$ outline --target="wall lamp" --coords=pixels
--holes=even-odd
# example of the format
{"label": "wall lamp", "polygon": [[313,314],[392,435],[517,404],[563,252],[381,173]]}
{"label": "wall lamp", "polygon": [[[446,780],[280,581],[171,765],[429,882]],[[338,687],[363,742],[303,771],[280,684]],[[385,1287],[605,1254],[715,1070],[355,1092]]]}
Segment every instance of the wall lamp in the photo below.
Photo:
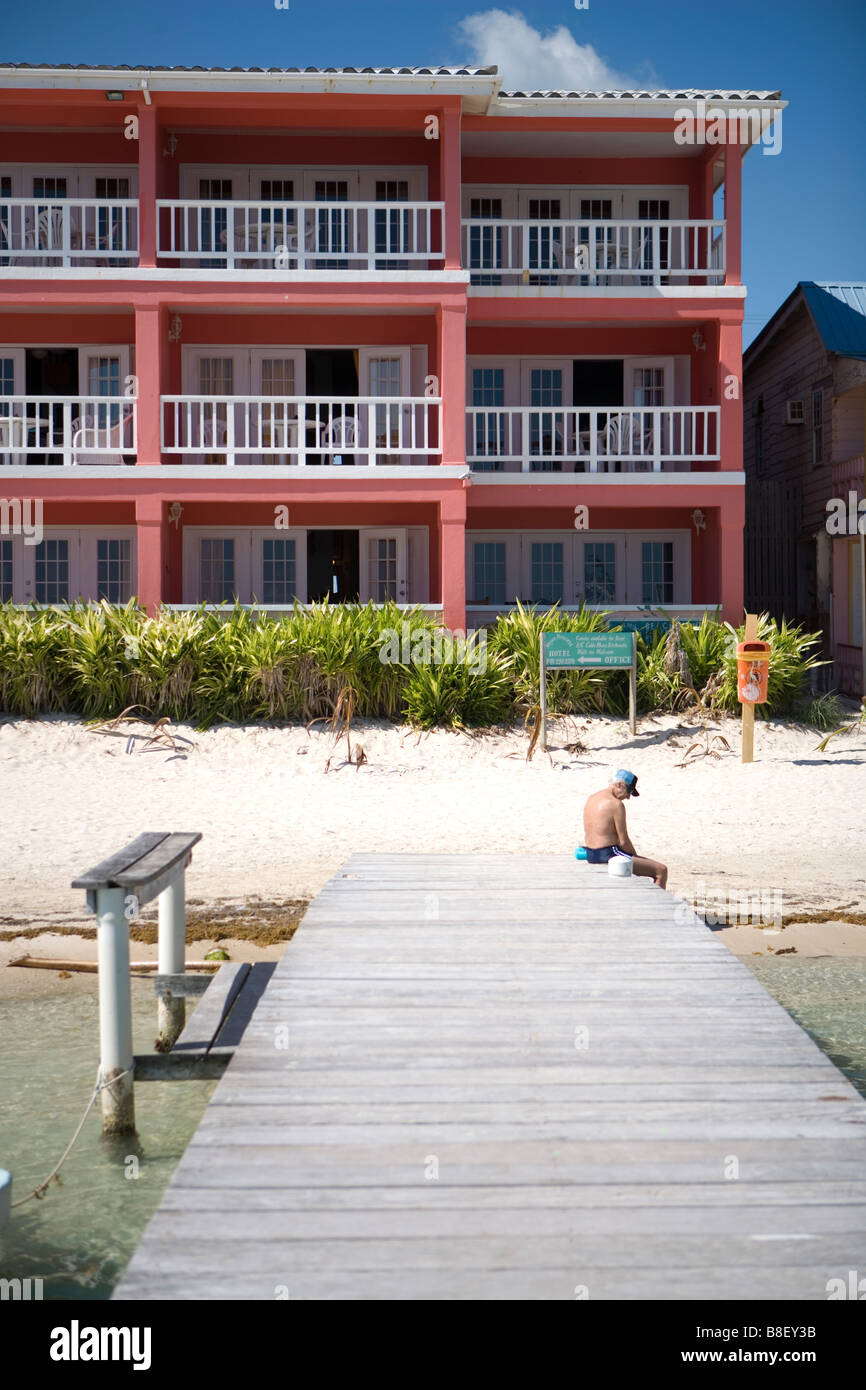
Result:
{"label": "wall lamp", "polygon": [[111,101],[125,101],[125,93],[122,91],[115,90],[105,91],[106,100]]}

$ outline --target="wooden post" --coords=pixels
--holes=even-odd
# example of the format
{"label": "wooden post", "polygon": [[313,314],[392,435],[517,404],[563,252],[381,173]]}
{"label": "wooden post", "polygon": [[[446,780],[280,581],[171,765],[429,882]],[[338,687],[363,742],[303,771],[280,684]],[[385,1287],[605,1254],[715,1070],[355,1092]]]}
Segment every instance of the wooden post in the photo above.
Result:
{"label": "wooden post", "polygon": [[[185,973],[185,875],[182,870],[159,895],[158,971],[159,975],[181,975]],[[169,1051],[183,1030],[185,1023],[185,998],[162,993],[158,998],[158,1006],[156,1051]]]}
{"label": "wooden post", "polygon": [[[743,764],[753,762],[755,710],[754,702],[744,701],[742,705],[742,753],[741,760]],[[758,625],[757,615],[746,613],[745,618],[744,643],[757,641]]]}
{"label": "wooden post", "polygon": [[544,752],[547,748],[547,714],[546,691],[546,660],[544,636],[543,631],[540,638],[540,693],[541,747]]}
{"label": "wooden post", "polygon": [[632,632],[632,663],[629,673],[629,726],[632,736],[636,736],[636,673],[637,651],[637,631]]}
{"label": "wooden post", "polygon": [[107,1084],[101,1092],[103,1135],[135,1133],[132,1024],[128,921],[124,914],[124,888],[102,888],[97,891],[100,1043],[100,1081]]}

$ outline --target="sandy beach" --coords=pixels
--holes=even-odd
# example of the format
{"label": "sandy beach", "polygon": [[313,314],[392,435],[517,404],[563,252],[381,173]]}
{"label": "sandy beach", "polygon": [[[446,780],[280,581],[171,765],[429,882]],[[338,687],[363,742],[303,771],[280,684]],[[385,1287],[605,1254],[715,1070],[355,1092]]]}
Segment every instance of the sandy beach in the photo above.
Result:
{"label": "sandy beach", "polygon": [[[755,764],[740,764],[738,721],[723,718],[709,727],[731,745],[713,744],[720,757],[694,756],[680,767],[691,744],[704,740],[698,723],[674,716],[645,718],[632,739],[624,722],[599,717],[565,721],[553,727],[550,752],[526,761],[527,736],[518,729],[474,736],[441,730],[423,734],[367,721],[352,732],[368,759],[360,769],[345,764],[346,745],[319,728],[223,727],[204,733],[174,725],[175,751],[166,743],[146,747],[147,726],[128,724],[99,732],[74,718],[0,721],[0,828],[4,850],[0,874],[0,963],[21,955],[94,958],[93,924],[70,880],[143,830],[199,830],[203,835],[186,880],[192,919],[225,921],[284,920],[299,900],[309,899],[354,851],[572,853],[581,840],[583,800],[622,765],[637,772],[641,795],[628,808],[630,832],[638,851],[663,860],[670,866],[669,889],[700,906],[759,892],[782,909],[782,924],[724,927],[722,936],[736,953],[866,954],[866,872],[861,809],[866,799],[866,735],[836,738],[825,754],[816,751],[821,735],[800,725],[758,721]],[[56,989],[53,972],[2,969],[3,993]],[[232,938],[220,933],[234,959],[278,956],[281,942]],[[137,960],[154,956],[156,947],[143,942],[132,950]],[[202,932],[189,954],[199,959],[210,943]]]}

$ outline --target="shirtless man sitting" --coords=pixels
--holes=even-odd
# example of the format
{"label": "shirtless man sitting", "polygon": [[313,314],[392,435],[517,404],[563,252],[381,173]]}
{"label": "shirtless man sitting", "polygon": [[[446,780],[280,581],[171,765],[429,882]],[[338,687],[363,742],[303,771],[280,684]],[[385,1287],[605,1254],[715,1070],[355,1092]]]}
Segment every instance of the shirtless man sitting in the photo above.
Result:
{"label": "shirtless man sitting", "polygon": [[621,769],[616,771],[609,787],[590,795],[584,807],[584,829],[588,863],[599,864],[606,863],[614,856],[631,857],[634,875],[652,877],[656,886],[666,888],[668,871],[665,865],[637,855],[627,831],[625,801],[631,796],[638,796],[636,774]]}

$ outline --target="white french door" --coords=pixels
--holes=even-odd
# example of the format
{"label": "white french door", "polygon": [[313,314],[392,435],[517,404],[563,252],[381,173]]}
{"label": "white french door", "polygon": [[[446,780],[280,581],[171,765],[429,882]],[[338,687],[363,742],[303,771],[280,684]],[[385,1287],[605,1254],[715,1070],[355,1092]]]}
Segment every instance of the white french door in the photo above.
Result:
{"label": "white french door", "polygon": [[[250,395],[262,398],[248,407],[250,443],[259,443],[266,449],[297,450],[299,443],[299,409],[296,403],[280,404],[280,398],[305,396],[305,353],[302,349],[291,350],[276,347],[252,350],[249,355]],[[269,464],[288,464],[297,462],[297,453],[269,453],[262,454],[262,462]]]}
{"label": "white french door", "polygon": [[568,409],[572,403],[572,366],[571,361],[528,359],[521,362],[521,403],[531,409],[528,428],[528,441],[523,441],[524,452],[528,449],[531,471],[562,471],[562,461],[569,449],[569,420]]}
{"label": "white french door", "polygon": [[562,190],[521,190],[518,199],[518,217],[529,221],[527,250],[528,260],[525,267],[529,272],[529,282],[533,284],[556,284],[559,278],[556,272],[562,268],[564,253],[562,218],[567,213],[568,199],[567,190],[563,198]]}
{"label": "white french door", "polygon": [[391,528],[383,530],[362,527],[359,531],[360,585],[360,602],[384,603],[390,600],[405,604],[408,600],[407,534],[405,528]]}
{"label": "white french door", "polygon": [[[410,393],[411,367],[411,351],[408,346],[384,349],[360,348],[359,353],[360,395],[382,398],[384,404],[360,408],[361,422],[360,434],[362,446],[378,451],[370,461],[383,465],[398,465],[410,462],[411,457],[400,454],[401,445],[411,445],[412,411],[408,404],[402,405],[397,398],[391,403],[385,403],[387,398],[409,397]],[[393,448],[393,453],[379,452]]]}
{"label": "white french door", "polygon": [[15,443],[22,444],[25,438],[25,427],[21,418],[23,411],[7,401],[4,405],[3,398],[24,394],[25,384],[25,350],[21,348],[10,348],[0,347],[0,465],[21,462],[21,457],[13,453]]}
{"label": "white french door", "polygon": [[[308,262],[308,269],[348,269],[347,256],[358,252],[358,232],[357,209],[330,206],[312,214],[306,213],[305,244],[308,253],[312,252],[314,259]],[[359,200],[360,194],[359,176],[357,171],[336,170],[308,171],[304,176],[304,189],[305,201],[332,204],[347,203]]]}
{"label": "white french door", "polygon": [[79,389],[82,395],[117,398],[117,404],[83,404],[77,421],[73,421],[73,430],[86,448],[105,447],[105,454],[82,454],[82,461],[89,465],[115,464],[120,461],[118,455],[133,450],[132,401],[136,394],[133,381],[129,377],[129,349],[125,346],[88,346],[79,347]]}

